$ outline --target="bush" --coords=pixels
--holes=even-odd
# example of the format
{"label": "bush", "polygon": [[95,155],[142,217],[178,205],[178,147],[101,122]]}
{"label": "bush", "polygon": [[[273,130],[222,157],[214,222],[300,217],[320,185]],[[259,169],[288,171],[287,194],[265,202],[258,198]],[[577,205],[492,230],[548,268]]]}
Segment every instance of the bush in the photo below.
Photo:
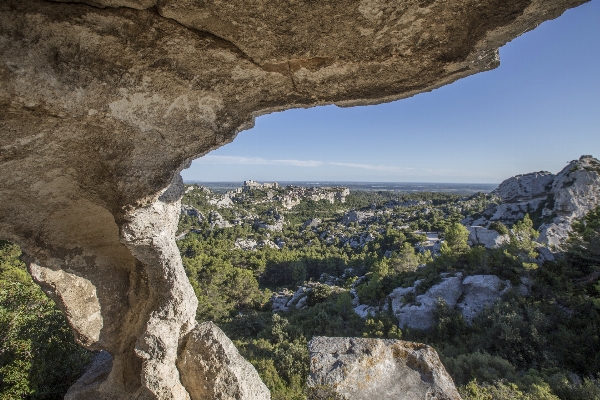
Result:
{"label": "bush", "polygon": [[508,234],[509,232],[508,228],[501,222],[499,221],[495,221],[490,223],[489,228],[490,230],[494,230],[500,234],[503,235]]}
{"label": "bush", "polygon": [[516,368],[508,361],[500,357],[481,352],[474,352],[476,353],[461,354],[454,358],[444,358],[444,364],[447,370],[453,378],[456,385],[464,385],[474,380],[484,383],[492,383],[504,379],[512,381],[516,378]]}
{"label": "bush", "polygon": [[325,284],[317,284],[312,286],[312,290],[308,293],[307,298],[307,306],[311,307],[319,303],[324,301],[331,295],[332,291],[331,287]]}
{"label": "bush", "polygon": [[312,387],[308,389],[307,400],[345,400],[345,398],[337,393],[330,387],[322,385]]}
{"label": "bush", "polygon": [[19,260],[20,250],[17,246],[4,242],[0,243],[0,399],[60,399],[80,375],[85,365],[89,363],[92,353],[75,344],[72,333],[64,316],[56,306],[31,279],[26,272],[24,264]]}

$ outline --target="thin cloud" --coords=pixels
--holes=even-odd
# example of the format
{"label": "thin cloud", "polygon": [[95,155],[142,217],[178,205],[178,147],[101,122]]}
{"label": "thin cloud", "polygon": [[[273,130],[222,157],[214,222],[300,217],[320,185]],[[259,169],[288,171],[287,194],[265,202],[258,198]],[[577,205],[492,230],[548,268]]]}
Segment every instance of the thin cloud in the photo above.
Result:
{"label": "thin cloud", "polygon": [[287,165],[301,167],[318,167],[324,165],[324,163],[320,161],[309,160],[277,159],[271,160],[258,157],[227,156],[211,155],[207,155],[195,161],[198,163],[205,164],[229,164],[252,165]]}
{"label": "thin cloud", "polygon": [[282,165],[313,168],[327,166],[327,165],[392,173],[403,175],[409,172],[416,176],[480,176],[484,176],[484,173],[469,171],[469,172],[445,169],[433,169],[423,168],[401,167],[390,165],[379,165],[358,163],[342,162],[327,162],[315,160],[277,159],[267,159],[260,157],[228,156],[213,155],[207,155],[195,161],[201,164],[219,164],[242,165]]}
{"label": "thin cloud", "polygon": [[373,171],[378,171],[389,176],[431,177],[456,177],[483,178],[492,179],[498,177],[491,177],[483,171],[465,171],[446,169],[441,169],[401,167],[390,165],[379,165],[358,163],[340,162],[327,162],[315,160],[275,159],[267,159],[260,157],[228,156],[215,155],[207,155],[196,160],[195,163],[204,164],[222,165],[226,164],[231,165],[282,165],[299,167],[304,168],[314,168],[328,166],[334,166],[361,169]]}
{"label": "thin cloud", "polygon": [[301,167],[320,167],[326,165],[338,166],[379,171],[396,172],[403,172],[414,168],[402,168],[395,166],[339,162],[327,162],[312,160],[278,159],[267,159],[259,157],[228,156],[212,155],[207,155],[197,160],[198,163],[207,164],[229,164],[252,165],[285,165]]}

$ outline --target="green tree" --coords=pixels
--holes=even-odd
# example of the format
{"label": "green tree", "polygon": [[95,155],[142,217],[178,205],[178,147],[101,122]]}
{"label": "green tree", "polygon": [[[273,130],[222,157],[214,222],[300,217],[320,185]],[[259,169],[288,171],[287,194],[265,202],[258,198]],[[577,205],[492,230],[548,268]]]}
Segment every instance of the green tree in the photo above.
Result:
{"label": "green tree", "polygon": [[469,233],[468,229],[461,224],[457,222],[450,225],[446,230],[444,236],[444,242],[441,250],[443,254],[450,254],[448,253],[461,254],[467,252],[469,249],[468,241]]}
{"label": "green tree", "polygon": [[397,256],[392,257],[390,264],[391,264],[391,268],[394,272],[398,273],[411,271],[415,271],[417,267],[425,262],[427,257],[424,257],[416,253],[414,247],[408,242],[403,243],[400,251]]}
{"label": "green tree", "polygon": [[535,259],[538,254],[536,248],[540,245],[534,241],[540,234],[533,227],[533,223],[528,214],[526,214],[523,219],[515,223],[510,233],[510,242],[508,250],[520,260],[525,269],[533,269],[537,268],[537,264],[535,264]]}
{"label": "green tree", "polygon": [[84,366],[90,361],[91,353],[74,343],[73,335],[64,316],[56,306],[31,279],[19,257],[21,253],[19,247],[0,240],[0,398],[8,400],[17,399],[61,399],[67,390],[81,374]]}

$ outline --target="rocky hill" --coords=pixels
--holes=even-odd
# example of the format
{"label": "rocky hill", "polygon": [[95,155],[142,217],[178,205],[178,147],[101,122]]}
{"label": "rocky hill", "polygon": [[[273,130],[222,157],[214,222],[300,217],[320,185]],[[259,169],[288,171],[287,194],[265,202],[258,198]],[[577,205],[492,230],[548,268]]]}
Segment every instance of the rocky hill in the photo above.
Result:
{"label": "rocky hill", "polygon": [[109,351],[115,357],[113,370],[102,382],[103,391],[91,391],[77,398],[155,398],[188,399],[189,391],[179,380],[180,346],[194,329],[197,303],[174,240],[183,186],[179,173],[192,160],[233,140],[239,132],[252,126],[256,116],[287,109],[332,104],[347,106],[374,104],[410,97],[499,66],[498,50],[502,45],[587,0],[513,1],[509,2],[461,0],[431,1],[248,2],[238,1],[201,2],[181,0],[76,0],[70,1],[4,0],[0,2],[0,221],[0,236],[21,246],[37,282],[60,304],[79,343],[89,349]]}
{"label": "rocky hill", "polygon": [[568,235],[570,226],[574,219],[580,218],[600,203],[600,161],[590,155],[585,155],[576,160],[572,161],[556,175],[548,172],[538,172],[515,176],[502,182],[493,193],[500,198],[501,204],[493,204],[479,216],[465,218],[463,222],[468,226],[476,226],[489,227],[492,222],[501,222],[508,226],[512,226],[517,221],[523,218],[525,214],[529,213],[540,232],[539,242],[555,250],[559,249]]}
{"label": "rocky hill", "polygon": [[[540,265],[555,257],[549,250],[558,251],[568,234],[571,223],[600,203],[600,162],[591,156],[582,156],[579,160],[571,161],[560,173],[539,172],[515,176],[504,181],[490,195],[458,196],[435,201],[398,198],[373,203],[361,208],[353,208],[345,202],[347,198],[353,199],[347,188],[320,188],[280,187],[276,183],[260,184],[253,181],[246,181],[243,187],[223,194],[216,194],[205,188],[190,185],[187,190],[187,202],[194,200],[203,211],[183,204],[184,215],[201,218],[203,212],[208,214],[209,229],[243,226],[252,227],[254,233],[236,237],[233,248],[245,251],[255,251],[266,248],[277,250],[305,247],[345,248],[357,253],[376,250],[389,260],[396,260],[401,257],[413,257],[411,268],[421,268],[429,259],[439,256],[445,240],[444,231],[452,220],[460,220],[469,229],[468,244],[493,249],[503,248],[510,245],[516,234],[512,228],[528,214],[540,233],[537,242],[532,242],[536,256],[532,261]],[[379,303],[370,302],[359,294],[370,279],[360,268],[305,277],[313,281],[297,286],[281,288],[272,295],[272,311],[278,313],[311,307],[311,297],[325,286],[328,293],[347,293],[351,296],[354,313],[364,319],[389,311],[396,319],[399,328],[429,330],[435,325],[434,313],[441,298],[448,307],[458,311],[468,323],[510,290],[525,296],[530,292],[530,281],[524,276],[510,280],[492,274],[444,273],[434,285],[417,279],[409,285],[390,287],[386,293],[381,294]],[[293,219],[296,211],[308,202],[320,200],[336,206],[327,213],[317,207],[308,212],[309,219],[298,221]],[[394,231],[409,239],[411,250],[388,245]],[[499,232],[498,222],[506,226],[506,232]],[[355,279],[350,286],[344,283],[354,275]],[[233,217],[227,220],[217,210]]]}

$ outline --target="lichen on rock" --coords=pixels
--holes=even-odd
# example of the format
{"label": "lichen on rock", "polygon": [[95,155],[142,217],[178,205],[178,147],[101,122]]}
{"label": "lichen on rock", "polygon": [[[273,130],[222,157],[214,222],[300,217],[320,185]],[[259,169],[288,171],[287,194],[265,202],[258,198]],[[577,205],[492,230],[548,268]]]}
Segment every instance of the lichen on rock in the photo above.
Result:
{"label": "lichen on rock", "polygon": [[310,364],[309,387],[328,388],[341,398],[348,400],[394,399],[405,400],[432,398],[443,400],[461,400],[451,378],[446,371],[434,349],[423,344],[387,339],[343,338],[315,337],[309,343]]}

